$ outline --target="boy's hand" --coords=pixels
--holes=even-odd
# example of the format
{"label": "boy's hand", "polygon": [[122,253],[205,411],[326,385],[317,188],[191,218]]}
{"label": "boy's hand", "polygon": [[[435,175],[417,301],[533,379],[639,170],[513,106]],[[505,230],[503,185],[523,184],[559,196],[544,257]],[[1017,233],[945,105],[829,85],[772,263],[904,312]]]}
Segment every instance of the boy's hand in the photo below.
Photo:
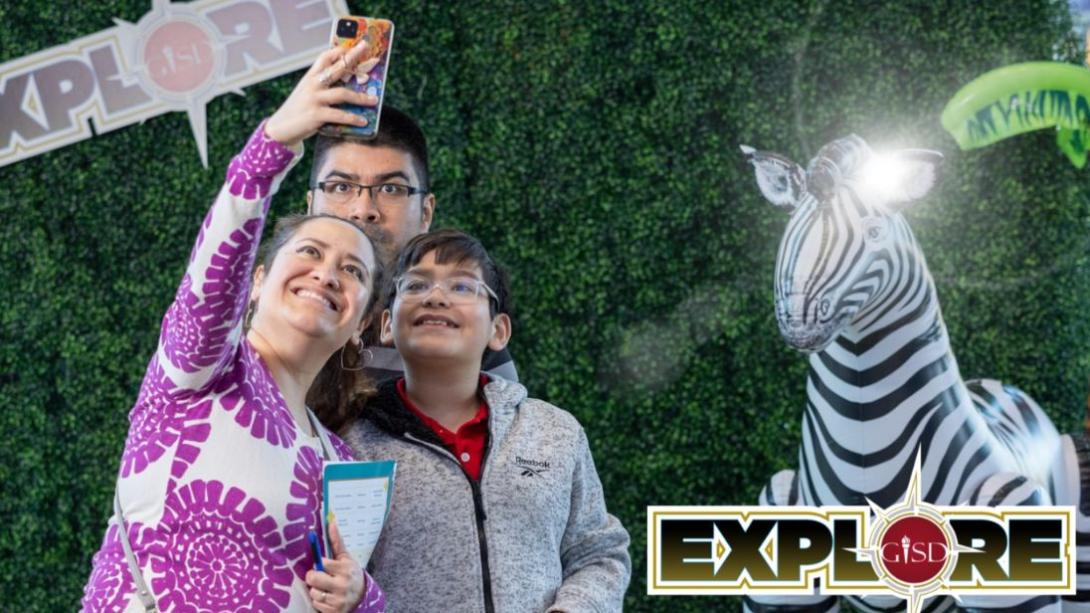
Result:
{"label": "boy's hand", "polygon": [[367,49],[362,42],[349,49],[336,47],[323,52],[302,78],[290,95],[267,122],[264,128],[267,136],[284,145],[291,147],[312,135],[324,124],[331,123],[360,126],[366,126],[367,120],[353,113],[336,108],[337,104],[350,104],[362,106],[376,106],[379,102],[377,97],[343,87],[335,86],[340,80],[369,64],[372,68],[375,64],[370,61],[360,65],[359,61]]}
{"label": "boy's hand", "polygon": [[354,610],[365,592],[364,577],[362,569],[357,561],[353,559],[346,549],[334,519],[331,515],[329,523],[329,533],[334,559],[323,558],[325,573],[314,570],[308,571],[305,577],[313,607],[323,613],[345,612]]}

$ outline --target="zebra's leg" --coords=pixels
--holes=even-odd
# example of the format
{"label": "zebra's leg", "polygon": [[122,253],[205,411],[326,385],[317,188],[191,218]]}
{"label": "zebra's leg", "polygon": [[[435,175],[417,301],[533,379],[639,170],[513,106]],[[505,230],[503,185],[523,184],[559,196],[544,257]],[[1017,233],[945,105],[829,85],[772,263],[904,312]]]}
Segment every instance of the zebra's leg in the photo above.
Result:
{"label": "zebra's leg", "polygon": [[[803,596],[777,596],[761,594],[743,597],[744,610],[748,613],[831,613],[839,611],[837,596],[826,596],[818,594]],[[762,490],[759,499],[760,506],[793,506],[800,504],[800,491],[797,473],[792,470],[784,470],[775,474]]]}
{"label": "zebra's leg", "polygon": [[1090,436],[1085,432],[1063,436],[1063,441],[1065,466],[1063,472],[1065,477],[1059,488],[1057,504],[1075,506],[1076,528],[1077,594],[1062,597],[1064,612],[1090,612]]}
{"label": "zebra's leg", "polygon": [[[1016,473],[998,473],[989,477],[974,490],[968,502],[974,506],[1035,506],[1051,504],[1051,498],[1045,489],[1036,482]],[[1060,596],[1034,596],[970,595],[962,595],[962,609],[971,613],[1044,612],[1058,612],[1062,610]]]}

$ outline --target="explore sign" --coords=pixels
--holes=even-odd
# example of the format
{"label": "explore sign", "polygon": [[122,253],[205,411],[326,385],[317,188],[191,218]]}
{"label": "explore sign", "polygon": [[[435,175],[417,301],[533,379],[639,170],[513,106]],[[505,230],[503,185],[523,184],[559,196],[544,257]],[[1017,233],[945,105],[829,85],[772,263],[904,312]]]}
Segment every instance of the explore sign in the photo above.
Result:
{"label": "explore sign", "polygon": [[648,595],[809,595],[813,594],[890,595],[905,599],[908,613],[919,613],[925,600],[934,596],[1075,594],[1076,590],[1076,516],[1074,506],[935,506],[923,500],[918,456],[903,501],[884,509],[868,500],[869,506],[754,506],[708,507],[648,506]]}
{"label": "explore sign", "polygon": [[310,65],[316,55],[329,46],[330,23],[337,17],[349,13],[343,0],[202,0],[174,5],[167,0],[153,0],[152,10],[134,24],[115,19],[115,27],[0,65],[0,167],[92,137],[92,128],[102,134],[172,111],[186,111],[203,165],[207,168],[206,103],[227,91],[242,95],[242,88]]}

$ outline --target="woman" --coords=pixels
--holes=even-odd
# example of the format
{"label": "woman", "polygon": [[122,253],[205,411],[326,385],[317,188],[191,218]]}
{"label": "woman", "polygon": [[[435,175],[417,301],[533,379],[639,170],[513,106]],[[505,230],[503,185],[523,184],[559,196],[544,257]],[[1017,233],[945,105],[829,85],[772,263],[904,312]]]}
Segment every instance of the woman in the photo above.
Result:
{"label": "woman", "polygon": [[[150,362],[134,408],[120,468],[114,516],[85,587],[84,609],[141,611],[152,605],[163,611],[383,610],[385,597],[345,550],[335,527],[324,572],[317,572],[308,545],[308,532],[318,531],[322,459],[352,459],[350,450],[311,415],[305,402],[313,382],[339,379],[325,370],[360,367],[360,337],[374,293],[375,255],[371,241],[352,223],[333,217],[293,218],[279,225],[262,264],[249,279],[269,201],[286,172],[302,156],[301,142],[326,122],[361,124],[356,116],[332,107],[340,103],[376,105],[374,98],[329,85],[353,68],[359,53],[333,49],[320,57],[279,110],[258,128],[242,152],[230,163],[225,184],[202,225],[181,286],[163,321],[158,350]],[[320,398],[345,398],[353,390],[317,390]],[[242,326],[250,309],[249,330]]]}

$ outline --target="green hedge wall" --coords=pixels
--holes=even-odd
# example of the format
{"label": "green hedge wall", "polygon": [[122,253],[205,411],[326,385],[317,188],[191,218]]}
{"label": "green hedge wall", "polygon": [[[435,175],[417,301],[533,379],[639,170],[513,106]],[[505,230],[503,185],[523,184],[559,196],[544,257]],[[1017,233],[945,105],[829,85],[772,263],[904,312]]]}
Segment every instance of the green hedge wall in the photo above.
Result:
{"label": "green hedge wall", "polygon": [[[772,314],[771,274],[785,217],[764,203],[736,146],[741,142],[806,160],[827,140],[855,131],[874,145],[940,148],[948,155],[944,183],[908,215],[928,256],[964,376],[1001,377],[1034,395],[1065,431],[1080,427],[1090,371],[1087,175],[1070,167],[1047,130],[1011,139],[981,151],[960,152],[938,123],[941,109],[958,87],[991,68],[1025,60],[1079,59],[1064,0],[817,1],[598,0],[494,3],[349,2],[355,13],[391,17],[398,27],[388,100],[419,118],[432,143],[439,223],[475,232],[513,272],[518,313],[512,349],[530,392],[571,410],[587,428],[611,509],[633,534],[634,574],[626,605],[633,611],[735,610],[735,598],[646,597],[646,505],[751,503],[769,474],[795,464],[806,359],[783,346]],[[245,97],[226,95],[208,105],[210,170],[201,169],[185,115],[171,114],[0,169],[0,433],[0,610],[75,609],[105,525],[130,406],[200,221],[230,159],[256,124],[290,91],[298,73],[248,88]],[[151,6],[146,0],[72,4],[13,0],[0,4],[0,61],[10,60],[111,26],[113,16],[136,22]],[[273,206],[277,214],[301,209],[306,172],[296,171]]]}

